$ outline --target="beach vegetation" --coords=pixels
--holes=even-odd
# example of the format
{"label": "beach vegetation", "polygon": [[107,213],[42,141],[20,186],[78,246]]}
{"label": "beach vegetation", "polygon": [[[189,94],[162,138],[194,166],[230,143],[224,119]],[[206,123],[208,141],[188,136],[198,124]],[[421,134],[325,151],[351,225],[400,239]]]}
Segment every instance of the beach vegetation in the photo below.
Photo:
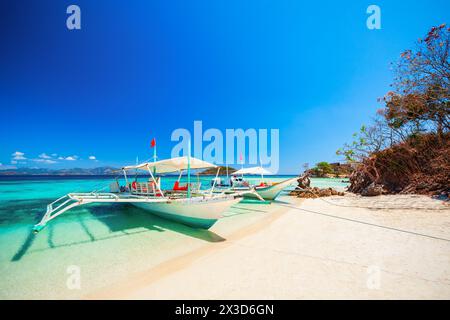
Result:
{"label": "beach vegetation", "polygon": [[384,116],[389,127],[393,130],[400,133],[407,133],[403,136],[408,137],[412,134],[417,134],[427,132],[435,132],[441,139],[444,133],[450,131],[450,56],[449,52],[450,44],[450,29],[443,24],[436,27],[431,28],[424,39],[419,39],[414,50],[407,50],[402,53],[398,62],[393,65],[395,76],[392,86],[394,90],[387,93],[382,99],[385,105]]}
{"label": "beach vegetation", "polygon": [[383,108],[379,109],[370,125],[361,127],[359,131],[353,135],[353,141],[346,144],[336,152],[349,162],[358,164],[350,179],[351,183],[349,190],[357,193],[374,195],[384,193],[413,193],[450,194],[450,167],[450,29],[444,23],[439,26],[432,27],[423,39],[418,40],[415,48],[404,51],[397,62],[393,63],[394,79],[391,90],[378,100],[383,104]]}
{"label": "beach vegetation", "polygon": [[307,176],[320,177],[349,177],[352,171],[351,165],[337,162],[338,163],[318,162],[314,167],[310,169],[304,166],[305,170],[303,174]]}
{"label": "beach vegetation", "polygon": [[334,171],[330,164],[327,162],[320,162],[316,164],[316,166],[311,170],[313,170],[316,176],[318,176],[322,177],[328,174],[330,174],[334,173]]}

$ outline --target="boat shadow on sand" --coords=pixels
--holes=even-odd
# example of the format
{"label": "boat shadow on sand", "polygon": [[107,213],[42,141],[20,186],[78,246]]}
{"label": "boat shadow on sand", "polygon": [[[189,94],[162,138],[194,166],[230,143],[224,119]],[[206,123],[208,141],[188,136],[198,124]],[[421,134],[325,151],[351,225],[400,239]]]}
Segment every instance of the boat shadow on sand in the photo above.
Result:
{"label": "boat shadow on sand", "polygon": [[[38,249],[32,251],[34,252],[43,251],[56,248],[74,246],[99,241],[107,240],[119,237],[131,236],[148,232],[160,232],[171,231],[201,240],[209,242],[221,242],[227,240],[216,233],[208,230],[194,228],[153,215],[149,212],[127,204],[116,204],[107,206],[97,205],[86,205],[83,209],[86,212],[72,212],[70,219],[61,223],[78,223],[81,233],[85,235],[83,240],[70,241],[60,244],[55,244],[54,239],[58,223],[56,221],[49,223],[47,227],[37,235],[32,233],[32,225],[30,227],[28,236],[11,259],[11,261],[19,261],[29,251],[37,237],[47,237],[48,248]],[[88,222],[93,219],[99,221],[109,228],[109,234],[105,236],[103,231],[100,236],[90,227]],[[90,213],[87,217],[86,210]]]}

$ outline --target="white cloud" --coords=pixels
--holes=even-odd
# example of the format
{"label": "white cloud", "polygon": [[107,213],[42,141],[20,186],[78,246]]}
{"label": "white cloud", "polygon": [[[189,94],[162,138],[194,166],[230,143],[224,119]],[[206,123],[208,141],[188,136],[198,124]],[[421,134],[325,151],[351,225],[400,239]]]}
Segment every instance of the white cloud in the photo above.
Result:
{"label": "white cloud", "polygon": [[40,158],[41,159],[33,159],[33,161],[41,163],[52,164],[57,163],[56,161],[48,159],[44,159]]}
{"label": "white cloud", "polygon": [[59,155],[58,160],[64,160],[64,157],[60,156]]}
{"label": "white cloud", "polygon": [[66,157],[65,160],[71,161],[75,161],[77,157],[75,156],[68,156],[70,157]]}
{"label": "white cloud", "polygon": [[24,157],[24,153],[19,151],[17,151],[12,154],[13,160],[26,160],[26,157]]}
{"label": "white cloud", "polygon": [[44,159],[50,159],[52,158],[45,153],[43,153],[39,155],[39,158]]}
{"label": "white cloud", "polygon": [[89,156],[89,160],[96,160],[96,157],[94,156]]}
{"label": "white cloud", "polygon": [[0,170],[13,170],[18,168],[16,166],[6,165],[0,165]]}

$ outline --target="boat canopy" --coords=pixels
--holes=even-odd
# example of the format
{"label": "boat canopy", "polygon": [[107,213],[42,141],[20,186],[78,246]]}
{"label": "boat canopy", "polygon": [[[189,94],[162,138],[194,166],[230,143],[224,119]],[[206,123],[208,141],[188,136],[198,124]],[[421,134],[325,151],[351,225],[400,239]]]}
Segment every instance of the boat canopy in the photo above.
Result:
{"label": "boat canopy", "polygon": [[273,174],[269,171],[259,166],[259,167],[244,168],[239,170],[232,173],[232,175],[245,175],[243,174],[252,175],[271,175]]}
{"label": "boat canopy", "polygon": [[122,170],[140,170],[153,171],[159,174],[166,173],[179,172],[183,170],[187,170],[189,165],[191,170],[198,169],[216,168],[217,166],[211,163],[192,157],[183,156],[154,162],[148,162],[136,165],[123,167]]}

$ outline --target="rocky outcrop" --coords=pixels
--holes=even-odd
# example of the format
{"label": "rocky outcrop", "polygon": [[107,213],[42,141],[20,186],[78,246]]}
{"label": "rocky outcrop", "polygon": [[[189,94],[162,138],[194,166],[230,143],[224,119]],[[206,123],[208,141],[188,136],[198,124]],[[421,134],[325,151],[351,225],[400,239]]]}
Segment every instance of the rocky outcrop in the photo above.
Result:
{"label": "rocky outcrop", "polygon": [[291,196],[295,196],[301,198],[316,198],[320,197],[339,196],[344,196],[345,194],[344,192],[340,192],[332,188],[326,188],[322,189],[316,187],[310,188],[305,189],[297,188],[289,193]]}
{"label": "rocky outcrop", "polygon": [[438,195],[442,197],[448,197],[450,193],[450,133],[446,133],[441,139],[434,134],[417,135],[404,142],[378,152],[372,154],[361,163],[357,167],[350,177],[350,185],[347,191],[367,196],[373,196],[383,194],[417,194]]}
{"label": "rocky outcrop", "polygon": [[291,196],[295,196],[301,198],[315,198],[320,197],[337,196],[335,195],[343,196],[345,192],[340,192],[332,188],[328,188],[322,189],[315,187],[310,187],[310,182],[309,173],[305,173],[304,175],[299,177],[297,181],[298,183],[297,187],[288,194]]}
{"label": "rocky outcrop", "polygon": [[372,183],[361,191],[361,195],[364,196],[377,196],[388,193],[387,192],[382,184],[375,184],[374,182]]}
{"label": "rocky outcrop", "polygon": [[311,182],[309,173],[305,173],[304,175],[300,176],[297,180],[298,184],[297,188],[304,189],[310,188],[310,184]]}

